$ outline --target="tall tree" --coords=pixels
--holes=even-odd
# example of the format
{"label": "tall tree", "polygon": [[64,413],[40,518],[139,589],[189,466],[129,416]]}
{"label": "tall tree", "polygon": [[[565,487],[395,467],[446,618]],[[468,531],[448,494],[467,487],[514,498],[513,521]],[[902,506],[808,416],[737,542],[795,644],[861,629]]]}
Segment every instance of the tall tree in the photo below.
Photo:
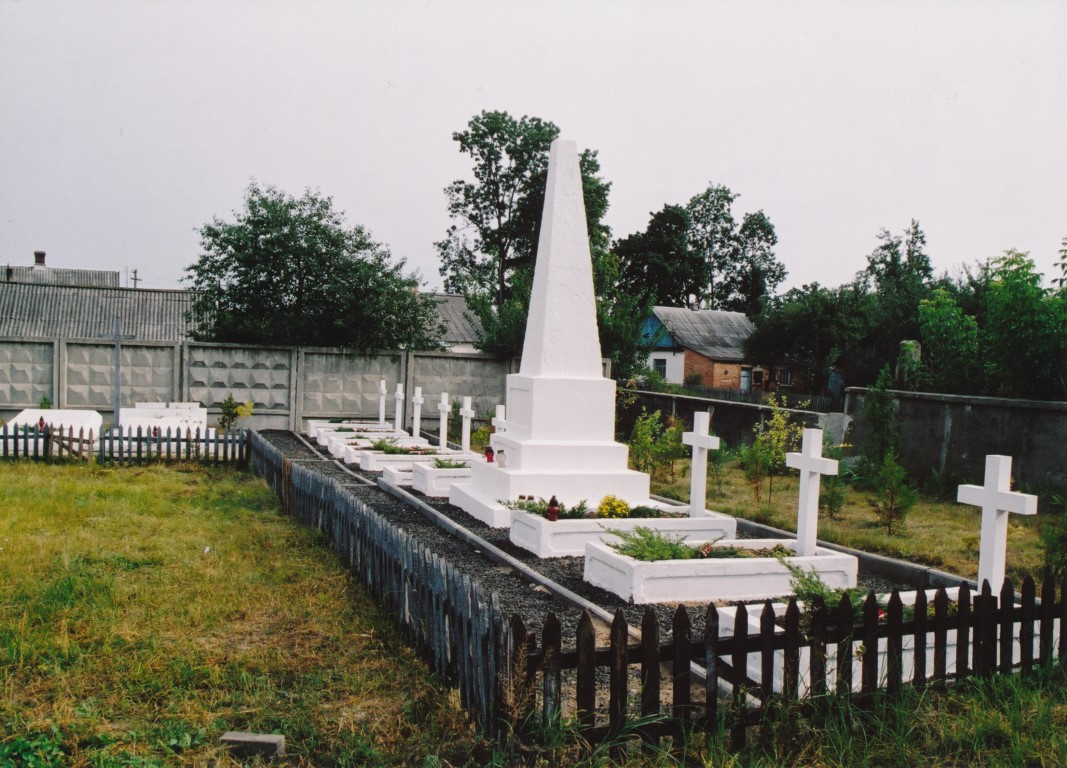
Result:
{"label": "tall tree", "polygon": [[618,257],[621,271],[619,277],[620,285],[631,294],[643,297],[652,305],[691,306],[696,304],[706,285],[705,261],[689,247],[689,217],[685,207],[668,205],[661,210],[652,214],[646,230],[626,237],[616,242],[613,250]]}
{"label": "tall tree", "polygon": [[775,258],[774,248],[778,240],[773,224],[763,210],[746,214],[739,227],[731,209],[739,195],[722,185],[709,184],[707,189],[691,198],[686,207],[690,219],[689,240],[692,253],[704,261],[704,282],[698,297],[702,306],[744,312],[753,318],[759,312],[761,301],[772,295],[785,278],[787,269]]}
{"label": "tall tree", "polygon": [[265,189],[253,182],[247,190],[243,210],[234,212],[232,222],[215,218],[200,229],[202,252],[184,279],[196,293],[191,313],[199,340],[253,343],[335,346],[360,349],[434,348],[443,330],[432,294],[419,294],[417,276],[403,274],[403,260],[392,260],[386,248],[373,241],[362,226],[346,226],[343,213],[334,210],[332,200],[308,190],[299,199],[268,185]]}
{"label": "tall tree", "polygon": [[936,288],[929,298],[920,300],[919,309],[922,359],[930,378],[929,385],[933,391],[945,393],[971,394],[982,391],[985,386],[979,338],[978,324],[975,318],[964,313],[950,292],[944,288]]}
{"label": "tall tree", "polygon": [[762,210],[745,215],[738,233],[737,259],[728,271],[724,271],[720,279],[721,288],[719,306],[723,309],[743,312],[750,317],[754,317],[759,313],[762,301],[772,294],[785,278],[787,269],[776,259],[773,250],[778,240],[773,224]]}
{"label": "tall tree", "polygon": [[[473,180],[456,180],[445,189],[450,215],[454,221],[443,240],[436,243],[446,290],[465,294],[485,333],[479,348],[495,354],[516,354],[521,350],[547,177],[548,154],[552,141],[560,134],[556,125],[536,117],[513,118],[507,112],[484,111],[470,120],[466,130],[452,134],[461,151],[473,160]],[[594,262],[605,252],[611,233],[601,221],[607,210],[610,184],[599,178],[600,167],[595,150],[584,150],[579,159],[590,244]]]}
{"label": "tall tree", "polygon": [[900,236],[883,229],[878,238],[881,242],[867,258],[867,267],[857,280],[860,289],[872,291],[874,298],[868,333],[860,346],[850,357],[850,364],[857,383],[868,384],[874,381],[882,367],[896,361],[901,341],[919,339],[919,301],[928,297],[934,286],[931,262],[925,251],[926,237],[917,221],[913,219],[908,229]]}
{"label": "tall tree", "polygon": [[704,191],[692,197],[686,205],[686,210],[689,216],[689,242],[691,250],[703,260],[705,267],[704,285],[700,288],[699,299],[702,304],[710,308],[721,308],[731,289],[722,285],[740,256],[736,222],[731,211],[732,206],[738,195],[725,186],[710,184]]}
{"label": "tall tree", "polygon": [[770,368],[787,363],[801,368],[809,392],[820,393],[826,390],[831,368],[837,365],[845,353],[854,348],[867,331],[866,318],[869,314],[870,296],[855,285],[847,285],[832,289],[823,288],[817,282],[790,291],[769,301],[754,321],[755,329],[745,343],[745,358]]}
{"label": "tall tree", "polygon": [[1043,278],[1027,254],[1011,250],[991,262],[991,281],[985,295],[986,311],[981,337],[987,356],[987,370],[995,387],[996,394],[1013,397],[1067,398],[1067,300],[1042,286]]}

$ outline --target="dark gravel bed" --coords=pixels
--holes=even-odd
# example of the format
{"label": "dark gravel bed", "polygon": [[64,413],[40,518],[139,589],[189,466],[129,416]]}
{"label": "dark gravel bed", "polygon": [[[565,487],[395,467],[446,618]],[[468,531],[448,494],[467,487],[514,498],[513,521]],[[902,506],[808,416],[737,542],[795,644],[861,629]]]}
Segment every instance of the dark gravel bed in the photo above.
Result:
{"label": "dark gravel bed", "polygon": [[[443,530],[420,511],[378,488],[363,484],[351,473],[375,483],[381,473],[343,470],[323,450],[311,450],[292,433],[285,431],[263,431],[261,435],[295,461],[339,480],[378,512],[460,570],[480,582],[486,590],[497,594],[505,615],[520,614],[529,629],[539,632],[549,612],[555,612],[562,626],[565,645],[572,645],[581,611],[525,579],[515,570],[492,561],[477,550]],[[646,607],[628,604],[613,594],[586,584],[583,579],[583,558],[577,557],[540,559],[510,543],[507,529],[492,529],[444,500],[424,496],[406,488],[414,496],[484,540],[552,580],[612,614],[621,608],[630,626],[640,626]],[[677,605],[652,606],[660,619],[662,641],[668,642]],[[686,605],[695,638],[703,633],[706,606]],[[868,578],[861,574],[860,585],[882,592],[905,586],[880,579]]]}

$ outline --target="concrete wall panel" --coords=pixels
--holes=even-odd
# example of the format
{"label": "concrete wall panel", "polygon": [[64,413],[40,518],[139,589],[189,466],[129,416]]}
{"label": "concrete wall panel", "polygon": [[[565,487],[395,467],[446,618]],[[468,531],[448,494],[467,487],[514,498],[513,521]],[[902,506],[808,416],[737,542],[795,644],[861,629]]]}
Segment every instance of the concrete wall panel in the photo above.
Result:
{"label": "concrete wall panel", "polygon": [[328,417],[344,415],[377,418],[379,381],[385,379],[388,391],[387,412],[391,414],[394,408],[393,395],[397,382],[402,383],[402,354],[361,355],[336,351],[310,350],[304,352],[302,360],[301,393],[302,414],[304,418]]}
{"label": "concrete wall panel", "polygon": [[0,406],[17,412],[25,408],[38,406],[43,398],[47,397],[55,404],[57,399],[53,391],[54,345],[51,341],[39,342],[13,340],[0,342]]}

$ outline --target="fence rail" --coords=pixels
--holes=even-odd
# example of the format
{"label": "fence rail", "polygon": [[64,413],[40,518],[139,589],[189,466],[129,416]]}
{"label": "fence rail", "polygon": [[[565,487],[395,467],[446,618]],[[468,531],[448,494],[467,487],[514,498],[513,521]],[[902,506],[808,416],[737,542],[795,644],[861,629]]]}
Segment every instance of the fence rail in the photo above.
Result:
{"label": "fence rail", "polygon": [[[844,411],[844,396],[835,397],[823,395],[801,394],[785,391],[781,389],[774,392],[756,389],[747,390],[710,388],[698,385],[694,386],[683,385],[678,393],[690,396],[761,405],[765,404],[768,394],[777,394],[780,403],[784,408],[812,411],[818,413],[837,413]],[[644,386],[638,388],[644,391],[655,392],[661,391],[653,387]]]}
{"label": "fence rail", "polygon": [[[255,432],[250,439],[252,469],[270,483],[288,514],[324,533],[334,550],[379,603],[393,614],[407,639],[445,681],[459,689],[461,700],[482,732],[505,747],[513,736],[534,739],[533,723],[553,724],[562,716],[575,719],[584,738],[593,744],[628,733],[649,742],[664,736],[677,737],[691,729],[726,729],[735,748],[745,746],[745,727],[758,721],[768,703],[836,691],[866,701],[880,688],[892,696],[907,684],[921,686],[1018,670],[1029,675],[1040,665],[1067,661],[1067,577],[1058,590],[1050,578],[1041,585],[1040,600],[1033,580],[1024,581],[1017,601],[1009,582],[997,597],[988,588],[974,596],[964,583],[952,602],[943,588],[930,600],[920,591],[910,615],[896,591],[883,610],[872,592],[862,605],[859,620],[847,598],[834,608],[816,601],[807,613],[792,599],[781,617],[767,601],[759,612],[758,631],[751,631],[746,605],[736,605],[731,635],[714,604],[707,607],[703,637],[694,638],[688,614],[680,608],[673,618],[670,642],[660,643],[661,627],[653,610],[645,611],[640,644],[630,644],[622,611],[615,615],[608,646],[597,647],[591,616],[581,615],[573,645],[564,645],[558,617],[549,614],[538,638],[518,615],[505,622],[497,597],[374,511],[363,488],[350,487],[284,456]],[[691,661],[705,666],[705,680],[691,673]],[[672,674],[665,679],[661,666],[671,664]]]}
{"label": "fence rail", "polygon": [[133,464],[167,461],[195,461],[223,464],[246,465],[249,457],[249,430],[224,431],[192,429],[145,430],[141,427],[125,429],[119,427],[104,431],[99,436],[80,427],[76,434],[73,427],[31,426],[13,428],[6,424],[0,427],[0,459],[60,460],[88,460],[92,457],[101,462]]}

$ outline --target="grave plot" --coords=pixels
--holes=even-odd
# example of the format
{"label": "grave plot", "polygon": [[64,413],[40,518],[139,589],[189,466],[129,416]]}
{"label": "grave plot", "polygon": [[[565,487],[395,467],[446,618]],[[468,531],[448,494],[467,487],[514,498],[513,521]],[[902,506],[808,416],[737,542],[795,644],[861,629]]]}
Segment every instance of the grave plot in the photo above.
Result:
{"label": "grave plot", "polygon": [[470,466],[473,461],[485,461],[484,457],[475,456],[471,460],[448,459],[449,462],[461,464],[465,466],[437,466],[431,463],[417,463],[412,465],[410,484],[413,489],[431,497],[448,497],[452,483],[459,482],[470,478],[471,472]]}
{"label": "grave plot", "polygon": [[489,444],[497,460],[471,464],[470,480],[451,484],[449,501],[488,526],[503,528],[511,525],[511,510],[499,501],[526,495],[548,498],[554,495],[566,505],[614,494],[632,505],[649,504],[649,476],[627,468],[628,447],[615,441],[615,382],[603,375],[588,237],[576,143],[557,138],[550,149],[545,198],[528,317],[519,373],[508,375],[506,383],[506,420],[502,418]]}
{"label": "grave plot", "polygon": [[798,504],[798,536],[796,540],[765,539],[761,540],[689,540],[674,540],[688,557],[681,559],[639,560],[597,540],[586,543],[584,577],[586,581],[636,603],[701,602],[773,598],[790,593],[792,576],[784,563],[817,573],[832,588],[851,588],[857,584],[858,560],[853,556],[816,546],[819,478],[821,474],[837,474],[837,461],[821,458],[822,430],[805,429],[801,452],[787,454],[787,464],[800,470],[800,496]]}
{"label": "grave plot", "polygon": [[191,403],[137,403],[134,408],[121,408],[119,412],[119,423],[129,436],[135,436],[139,428],[144,437],[166,434],[183,435],[190,433],[206,436],[209,431],[207,423],[208,411],[197,402]]}
{"label": "grave plot", "polygon": [[709,413],[694,413],[694,431],[685,433],[682,440],[693,447],[690,496],[691,502],[687,508],[653,501],[648,505],[636,507],[624,517],[602,517],[591,514],[578,518],[553,519],[523,509],[518,505],[513,507],[509,536],[513,543],[541,557],[584,556],[589,542],[619,542],[617,532],[631,532],[641,526],[664,533],[687,536],[697,540],[732,538],[736,535],[736,520],[729,516],[706,510],[702,502],[706,495],[707,451],[719,447],[719,439],[709,434],[710,420]]}
{"label": "grave plot", "polygon": [[85,450],[94,450],[102,430],[102,417],[98,412],[89,410],[32,408],[23,410],[0,428],[0,440],[4,441],[0,452],[5,453],[9,450],[44,454],[50,449],[49,442],[59,438],[63,449],[80,454]]}

